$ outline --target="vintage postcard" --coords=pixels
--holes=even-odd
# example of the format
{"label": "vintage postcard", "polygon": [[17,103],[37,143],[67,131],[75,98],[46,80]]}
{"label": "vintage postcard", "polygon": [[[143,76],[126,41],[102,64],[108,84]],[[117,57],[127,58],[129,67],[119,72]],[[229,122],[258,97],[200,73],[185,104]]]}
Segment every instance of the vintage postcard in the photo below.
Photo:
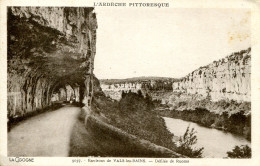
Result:
{"label": "vintage postcard", "polygon": [[161,1],[150,0],[140,1],[85,1],[81,0],[64,2],[60,1],[12,1],[1,1],[1,97],[1,110],[0,165],[121,165],[248,165],[253,166],[260,165],[260,128],[260,98],[259,13],[259,1],[233,0],[222,2],[213,0]]}

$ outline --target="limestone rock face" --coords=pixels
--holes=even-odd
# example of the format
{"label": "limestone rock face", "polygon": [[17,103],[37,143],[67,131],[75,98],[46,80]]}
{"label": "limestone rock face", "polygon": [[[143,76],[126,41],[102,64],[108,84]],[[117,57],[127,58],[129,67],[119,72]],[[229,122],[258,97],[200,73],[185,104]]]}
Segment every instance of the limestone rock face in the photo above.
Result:
{"label": "limestone rock face", "polygon": [[122,91],[127,92],[129,91],[137,93],[139,89],[140,90],[141,90],[143,94],[147,94],[145,93],[151,94],[152,91],[172,91],[172,81],[165,81],[159,80],[155,81],[153,80],[149,80],[147,81],[141,81],[123,82],[117,83],[117,82],[109,84],[107,83],[102,83],[101,81],[101,87],[104,93],[108,96],[112,98],[112,99],[119,100],[121,99],[121,95]]}
{"label": "limestone rock face", "polygon": [[102,90],[105,94],[107,96],[115,100],[120,100],[121,98],[122,91],[126,92],[130,91],[132,92],[136,92],[136,94],[138,90],[141,90],[142,85],[139,83],[120,83],[122,84],[117,83],[113,84],[109,84],[101,83],[101,86]]}
{"label": "limestone rock face", "polygon": [[234,100],[238,102],[251,101],[251,47],[249,49],[234,53],[231,55],[207,65],[196,70],[186,76],[179,81],[172,83],[173,92],[180,92],[188,94],[200,95],[203,98],[208,98],[212,101],[229,100]]}
{"label": "limestone rock face", "polygon": [[[91,78],[93,81],[93,70],[94,58],[96,50],[96,35],[97,23],[96,16],[92,8],[68,7],[9,7],[8,10],[8,75],[8,81],[7,85],[8,91],[8,116],[11,117],[21,116],[29,112],[41,109],[51,104],[51,101],[60,96],[67,94],[66,99],[68,100],[74,94],[78,101],[84,96],[89,96],[92,91],[85,92],[85,90],[91,88]],[[90,79],[86,84],[87,75]],[[61,88],[67,92],[60,92]],[[69,85],[72,89],[68,88]]]}

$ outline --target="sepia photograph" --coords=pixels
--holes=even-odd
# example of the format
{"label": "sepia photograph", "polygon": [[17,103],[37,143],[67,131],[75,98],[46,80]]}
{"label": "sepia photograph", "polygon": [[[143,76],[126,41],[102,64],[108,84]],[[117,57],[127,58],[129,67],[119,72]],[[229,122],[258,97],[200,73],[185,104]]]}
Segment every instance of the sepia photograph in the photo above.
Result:
{"label": "sepia photograph", "polygon": [[179,157],[198,158],[251,158],[251,59],[250,30],[250,10],[240,9],[163,9],[156,11],[145,9],[118,9],[114,10],[104,9],[96,10],[92,7],[8,7],[7,23],[8,37],[8,80],[7,84],[8,92],[8,156],[70,156],[137,157],[166,157],[175,158]]}
{"label": "sepia photograph", "polygon": [[2,151],[1,155],[6,156],[5,160],[1,159],[0,165],[31,164],[37,165],[41,161],[58,161],[66,158],[67,165],[88,164],[160,164],[191,164],[195,159],[217,161],[241,164],[249,160],[249,165],[257,164],[254,159],[258,154],[259,141],[257,129],[259,117],[257,103],[260,92],[256,83],[260,81],[257,74],[257,54],[255,32],[255,12],[252,8],[240,7],[173,7],[174,2],[160,1],[146,1],[137,3],[120,1],[95,1],[89,5],[40,5],[16,5],[12,4],[5,6],[4,17],[6,21],[6,44],[6,59],[1,60],[3,79],[6,75],[5,91],[1,96],[1,144],[6,143],[6,152]]}

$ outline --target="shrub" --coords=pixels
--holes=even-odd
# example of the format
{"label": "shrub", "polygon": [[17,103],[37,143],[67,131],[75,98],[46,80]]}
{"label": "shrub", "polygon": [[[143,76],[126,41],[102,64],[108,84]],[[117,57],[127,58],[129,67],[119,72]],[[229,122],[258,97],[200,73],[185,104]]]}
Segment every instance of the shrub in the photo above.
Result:
{"label": "shrub", "polygon": [[228,151],[227,154],[229,158],[251,158],[251,148],[247,145],[243,145],[239,146],[235,146],[233,150],[232,151]]}
{"label": "shrub", "polygon": [[193,144],[194,146],[197,142],[197,136],[195,135],[196,133],[193,127],[190,131],[189,125],[184,134],[180,139],[179,144],[179,146],[177,146],[177,152],[192,158],[200,158],[202,157],[203,149],[204,149],[203,147],[198,149],[197,148],[193,148]]}

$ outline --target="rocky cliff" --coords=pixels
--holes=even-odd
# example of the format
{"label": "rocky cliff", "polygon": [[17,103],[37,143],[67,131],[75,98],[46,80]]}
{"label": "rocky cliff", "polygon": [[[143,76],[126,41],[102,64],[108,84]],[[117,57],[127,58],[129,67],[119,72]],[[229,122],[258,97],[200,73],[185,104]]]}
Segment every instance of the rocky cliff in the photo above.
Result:
{"label": "rocky cliff", "polygon": [[251,101],[251,48],[237,52],[236,52],[231,55],[200,68],[194,71],[183,78],[179,81],[174,82],[172,86],[174,92],[178,92],[200,96],[200,98],[208,98],[212,101],[229,100],[234,100],[238,102]]}
{"label": "rocky cliff", "polygon": [[160,91],[164,92],[168,91],[172,91],[172,84],[174,80],[169,78],[155,78],[149,78],[136,80],[136,78],[128,78],[130,79],[111,81],[113,80],[101,80],[101,87],[103,91],[106,95],[111,97],[113,99],[118,100],[122,97],[121,96],[122,91],[126,92],[130,92],[129,91],[137,93],[139,89],[144,94],[148,93],[149,94],[153,93],[151,92],[156,92]]}
{"label": "rocky cliff", "polygon": [[198,69],[192,72],[179,80],[177,80],[172,84],[173,88],[173,92],[162,95],[162,101],[164,100],[165,105],[160,105],[156,110],[159,115],[168,117],[181,119],[194,122],[207,127],[211,127],[242,135],[249,140],[251,139],[251,71],[251,50],[249,47],[248,49],[233,53],[233,54]]}
{"label": "rocky cliff", "polygon": [[63,98],[70,98],[72,94],[81,100],[85,99],[86,103],[91,102],[91,97],[93,93],[93,64],[95,53],[97,21],[93,8],[65,7],[8,7],[8,14],[8,81],[7,85],[8,91],[8,116],[11,117],[21,116],[29,112],[32,112],[50,105],[51,99],[57,97],[59,93]]}
{"label": "rocky cliff", "polygon": [[196,70],[184,77],[179,79],[166,79],[161,78],[156,80],[150,79],[140,81],[135,79],[119,80],[109,80],[101,81],[101,87],[105,94],[116,100],[120,100],[122,91],[129,91],[136,92],[140,89],[144,94],[147,93],[151,96],[153,100],[161,100],[161,104],[166,104],[172,108],[170,109],[181,110],[194,110],[199,107],[218,113],[226,111],[230,113],[234,113],[242,110],[248,113],[251,109],[251,65],[251,48],[235,53]]}

